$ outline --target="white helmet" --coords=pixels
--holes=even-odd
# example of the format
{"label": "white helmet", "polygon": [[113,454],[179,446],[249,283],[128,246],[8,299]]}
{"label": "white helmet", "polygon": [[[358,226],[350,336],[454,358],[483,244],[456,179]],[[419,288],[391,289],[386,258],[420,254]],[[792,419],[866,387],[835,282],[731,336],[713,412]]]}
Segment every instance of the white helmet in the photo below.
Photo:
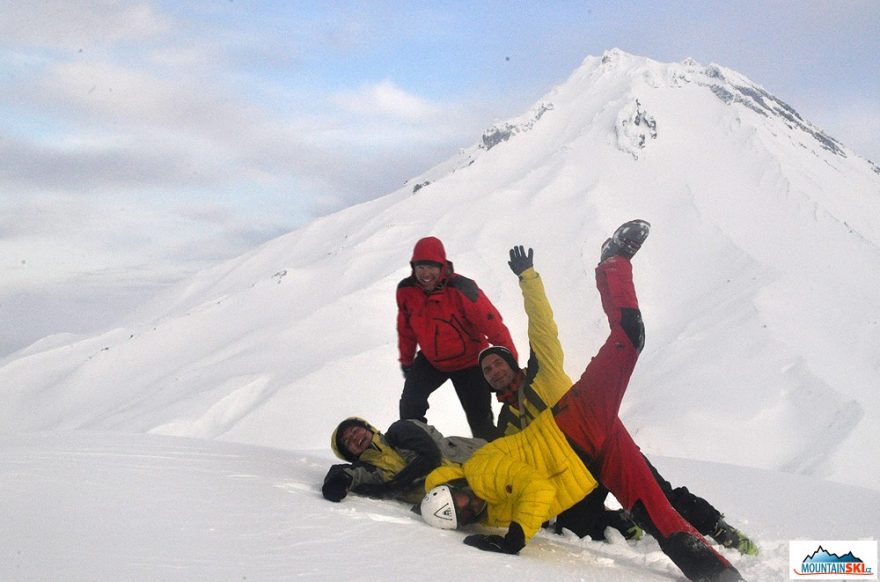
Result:
{"label": "white helmet", "polygon": [[434,488],[425,495],[422,500],[420,506],[420,513],[426,522],[433,527],[444,529],[456,529],[458,525],[458,519],[451,488],[444,484]]}

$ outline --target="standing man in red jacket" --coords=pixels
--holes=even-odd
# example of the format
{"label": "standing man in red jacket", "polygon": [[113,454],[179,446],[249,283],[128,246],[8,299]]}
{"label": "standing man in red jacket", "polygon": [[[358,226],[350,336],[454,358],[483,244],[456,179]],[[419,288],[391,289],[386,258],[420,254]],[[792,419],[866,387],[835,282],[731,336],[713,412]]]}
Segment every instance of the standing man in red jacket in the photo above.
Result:
{"label": "standing man in red jacket", "polygon": [[416,419],[427,423],[428,397],[447,380],[451,379],[474,437],[492,440],[501,434],[495,426],[491,404],[491,396],[478,364],[479,352],[490,345],[502,345],[518,357],[508,329],[504,324],[501,315],[472,279],[454,273],[452,262],[447,260],[443,243],[437,237],[425,237],[416,242],[411,260],[412,274],[398,284],[396,298],[398,307],[397,326],[399,349],[399,360],[405,379],[399,406],[401,419]]}

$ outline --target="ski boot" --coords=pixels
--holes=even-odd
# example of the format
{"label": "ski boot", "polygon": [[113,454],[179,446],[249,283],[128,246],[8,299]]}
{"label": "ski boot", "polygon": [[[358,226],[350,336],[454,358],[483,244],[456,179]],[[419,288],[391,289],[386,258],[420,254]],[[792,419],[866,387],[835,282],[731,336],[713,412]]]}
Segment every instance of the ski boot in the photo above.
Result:
{"label": "ski boot", "polygon": [[725,547],[735,549],[745,555],[758,555],[758,546],[753,542],[741,531],[727,524],[722,517],[718,522],[714,531],[710,536],[718,543]]}
{"label": "ski boot", "polygon": [[613,256],[620,256],[631,259],[639,249],[649,234],[650,228],[650,224],[643,220],[633,220],[623,224],[614,232],[612,236],[604,242],[601,248],[600,263]]}

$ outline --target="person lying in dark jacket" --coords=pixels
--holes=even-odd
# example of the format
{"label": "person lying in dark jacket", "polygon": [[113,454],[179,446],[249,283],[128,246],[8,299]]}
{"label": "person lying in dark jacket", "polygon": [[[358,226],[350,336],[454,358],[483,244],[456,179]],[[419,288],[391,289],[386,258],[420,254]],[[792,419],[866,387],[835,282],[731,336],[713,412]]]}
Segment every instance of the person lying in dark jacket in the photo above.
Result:
{"label": "person lying in dark jacket", "polygon": [[442,465],[460,464],[470,457],[472,453],[487,442],[482,439],[452,436],[447,438],[432,426],[417,420],[410,419],[393,422],[384,434],[360,417],[349,417],[340,423],[331,435],[331,447],[335,455],[348,463],[333,465],[325,477],[322,489],[323,496],[330,501],[339,502],[350,492],[377,498],[390,498],[414,503],[424,495],[424,478],[430,471]]}

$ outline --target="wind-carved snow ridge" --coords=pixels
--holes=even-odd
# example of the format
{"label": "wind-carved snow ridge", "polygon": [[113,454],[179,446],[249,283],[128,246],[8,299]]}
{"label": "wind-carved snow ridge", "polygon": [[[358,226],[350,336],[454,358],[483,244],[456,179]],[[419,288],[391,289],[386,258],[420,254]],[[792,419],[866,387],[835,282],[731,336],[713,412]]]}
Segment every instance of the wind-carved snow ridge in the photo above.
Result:
{"label": "wind-carved snow ridge", "polygon": [[718,66],[711,65],[705,69],[707,78],[720,80],[724,85],[714,84],[708,86],[717,97],[726,103],[740,103],[755,112],[766,117],[774,116],[782,119],[789,128],[798,129],[812,136],[825,149],[843,158],[847,157],[839,142],[807,123],[795,109],[758,86],[750,84],[738,84],[732,80],[727,78]]}
{"label": "wind-carved snow ridge", "polygon": [[232,390],[198,416],[179,418],[155,427],[148,432],[153,434],[208,439],[214,439],[224,434],[240,420],[263,402],[267,397],[267,386],[270,380],[269,376],[262,376],[252,379],[232,378],[227,384]]}
{"label": "wind-carved snow ridge", "polygon": [[554,109],[553,103],[541,103],[535,107],[531,111],[524,119],[517,121],[509,121],[502,124],[497,124],[489,128],[482,136],[482,141],[480,148],[487,150],[491,149],[497,145],[508,140],[515,135],[521,133],[531,130],[546,112]]}
{"label": "wind-carved snow ridge", "polygon": [[657,121],[643,109],[641,104],[637,98],[633,103],[625,107],[619,112],[615,125],[615,131],[617,138],[617,146],[623,151],[632,155],[634,159],[639,160],[639,152],[645,148],[648,139],[657,139]]}

